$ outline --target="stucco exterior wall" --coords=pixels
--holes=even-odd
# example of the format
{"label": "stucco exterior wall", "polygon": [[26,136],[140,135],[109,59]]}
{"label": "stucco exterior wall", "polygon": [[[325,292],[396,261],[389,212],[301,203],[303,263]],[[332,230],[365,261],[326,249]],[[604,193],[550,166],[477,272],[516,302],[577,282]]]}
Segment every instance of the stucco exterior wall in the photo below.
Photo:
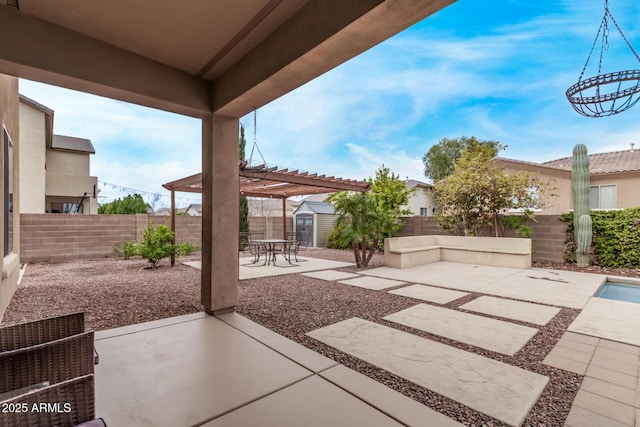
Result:
{"label": "stucco exterior wall", "polygon": [[66,175],[88,176],[90,173],[90,153],[77,153],[73,152],[49,149],[47,153],[47,174]]}
{"label": "stucco exterior wall", "polygon": [[20,138],[20,179],[22,191],[20,193],[20,204],[22,213],[43,213],[45,209],[45,166],[46,158],[45,135],[45,116],[43,112],[23,102],[19,102],[19,120],[21,133]]}
{"label": "stucco exterior wall", "polygon": [[596,175],[592,175],[590,182],[592,186],[597,185],[616,185],[616,209],[640,207],[640,171],[635,171],[633,172],[616,174]]}
{"label": "stucco exterior wall", "polygon": [[[9,253],[4,253],[4,243],[1,247],[0,268],[2,272],[0,279],[0,319],[1,319],[17,287],[20,262],[20,218],[19,213],[20,207],[19,192],[20,188],[19,177],[19,113],[18,90],[18,79],[12,76],[0,75],[0,119],[13,143],[13,187],[14,195],[12,219],[12,244]],[[4,215],[0,215],[0,234],[4,242]],[[4,170],[4,150],[0,150],[0,170]],[[0,191],[0,206],[4,207],[4,191]],[[0,173],[0,184],[4,189],[4,173]]]}
{"label": "stucco exterior wall", "polygon": [[93,197],[95,188],[97,188],[97,177],[90,176],[90,156],[87,152],[87,154],[53,150],[47,150],[46,168],[46,185],[45,191],[46,195],[45,208],[45,212],[52,212],[51,203],[61,202],[72,203],[78,203],[86,192],[89,198],[85,200],[83,213],[90,214],[97,214],[97,201]]}
{"label": "stucco exterior wall", "polygon": [[429,189],[417,188],[410,196],[408,205],[402,208],[410,209],[413,215],[421,215],[420,208],[427,208],[427,216],[434,216],[435,214],[434,210],[437,206],[432,194],[433,193]]}

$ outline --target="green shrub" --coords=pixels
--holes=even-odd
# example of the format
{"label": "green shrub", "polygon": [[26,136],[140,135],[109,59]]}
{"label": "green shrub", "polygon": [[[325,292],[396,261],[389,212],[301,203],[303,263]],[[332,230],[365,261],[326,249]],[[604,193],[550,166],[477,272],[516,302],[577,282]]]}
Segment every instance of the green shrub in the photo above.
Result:
{"label": "green shrub", "polygon": [[151,268],[156,268],[161,260],[165,258],[187,255],[195,251],[195,247],[192,243],[176,244],[173,243],[174,234],[166,225],[159,225],[155,228],[150,220],[147,227],[142,231],[142,239],[140,243],[126,242],[123,246],[125,259],[135,256],[139,256],[149,261]]}
{"label": "green shrub", "polygon": [[[593,223],[593,233],[591,255],[593,264],[603,267],[616,268],[635,268],[640,267],[640,207],[611,211],[590,211]],[[569,262],[575,262],[575,239],[573,229],[573,217],[572,213],[561,215],[560,220],[568,223],[567,238],[565,249],[565,259]]]}
{"label": "green shrub", "polygon": [[333,229],[328,235],[326,244],[327,248],[338,249],[351,249],[351,244],[349,243],[345,244],[343,240],[341,244],[341,239],[339,238],[342,233],[345,226],[343,225],[336,225]]}

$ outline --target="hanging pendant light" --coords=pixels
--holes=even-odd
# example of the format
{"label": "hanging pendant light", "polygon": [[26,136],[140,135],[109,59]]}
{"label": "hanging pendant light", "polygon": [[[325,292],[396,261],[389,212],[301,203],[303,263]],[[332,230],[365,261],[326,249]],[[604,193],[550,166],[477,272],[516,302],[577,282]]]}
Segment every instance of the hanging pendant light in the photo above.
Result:
{"label": "hanging pendant light", "polygon": [[[640,58],[624,34],[608,8],[608,0],[605,0],[604,5],[605,11],[598,32],[577,83],[568,88],[566,92],[567,98],[577,112],[583,116],[597,118],[618,114],[634,106],[640,99],[640,69],[619,71],[602,74],[602,67],[604,52],[609,48],[609,27],[612,23],[620,34],[628,47],[640,64]],[[593,77],[583,79],[584,74],[595,48],[600,40],[600,54],[598,66],[598,74]]]}
{"label": "hanging pendant light", "polygon": [[[263,155],[258,147],[257,138],[257,110],[254,108],[254,136],[253,143],[249,159],[241,164],[241,175],[244,177],[253,181],[257,181],[265,179],[268,167]],[[256,150],[262,160],[262,164],[255,164],[253,160],[253,155]]]}

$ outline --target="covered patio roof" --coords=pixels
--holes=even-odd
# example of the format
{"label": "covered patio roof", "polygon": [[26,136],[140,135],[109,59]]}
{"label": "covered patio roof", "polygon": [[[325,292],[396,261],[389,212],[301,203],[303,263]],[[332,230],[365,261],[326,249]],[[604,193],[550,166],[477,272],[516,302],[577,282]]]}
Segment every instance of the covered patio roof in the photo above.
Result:
{"label": "covered patio roof", "polygon": [[[248,166],[246,161],[239,161],[240,195],[252,197],[286,199],[295,196],[330,193],[342,191],[349,191],[366,192],[370,187],[370,183],[355,180],[336,178],[332,176],[318,175],[317,173],[301,172],[297,170],[279,169],[275,166],[269,167],[264,165]],[[202,193],[202,172],[177,180],[163,184],[163,187],[173,192],[179,191],[183,192]]]}

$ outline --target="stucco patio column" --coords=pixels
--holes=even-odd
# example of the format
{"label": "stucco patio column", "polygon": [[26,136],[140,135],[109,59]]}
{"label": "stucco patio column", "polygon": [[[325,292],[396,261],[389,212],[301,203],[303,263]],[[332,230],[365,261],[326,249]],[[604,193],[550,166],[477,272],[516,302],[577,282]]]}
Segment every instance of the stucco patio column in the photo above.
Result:
{"label": "stucco patio column", "polygon": [[239,176],[238,169],[239,151],[238,147],[239,119],[212,114],[202,120],[202,186],[202,260],[201,301],[208,314],[229,310],[236,306],[238,299],[239,260],[238,244],[239,236]]}

